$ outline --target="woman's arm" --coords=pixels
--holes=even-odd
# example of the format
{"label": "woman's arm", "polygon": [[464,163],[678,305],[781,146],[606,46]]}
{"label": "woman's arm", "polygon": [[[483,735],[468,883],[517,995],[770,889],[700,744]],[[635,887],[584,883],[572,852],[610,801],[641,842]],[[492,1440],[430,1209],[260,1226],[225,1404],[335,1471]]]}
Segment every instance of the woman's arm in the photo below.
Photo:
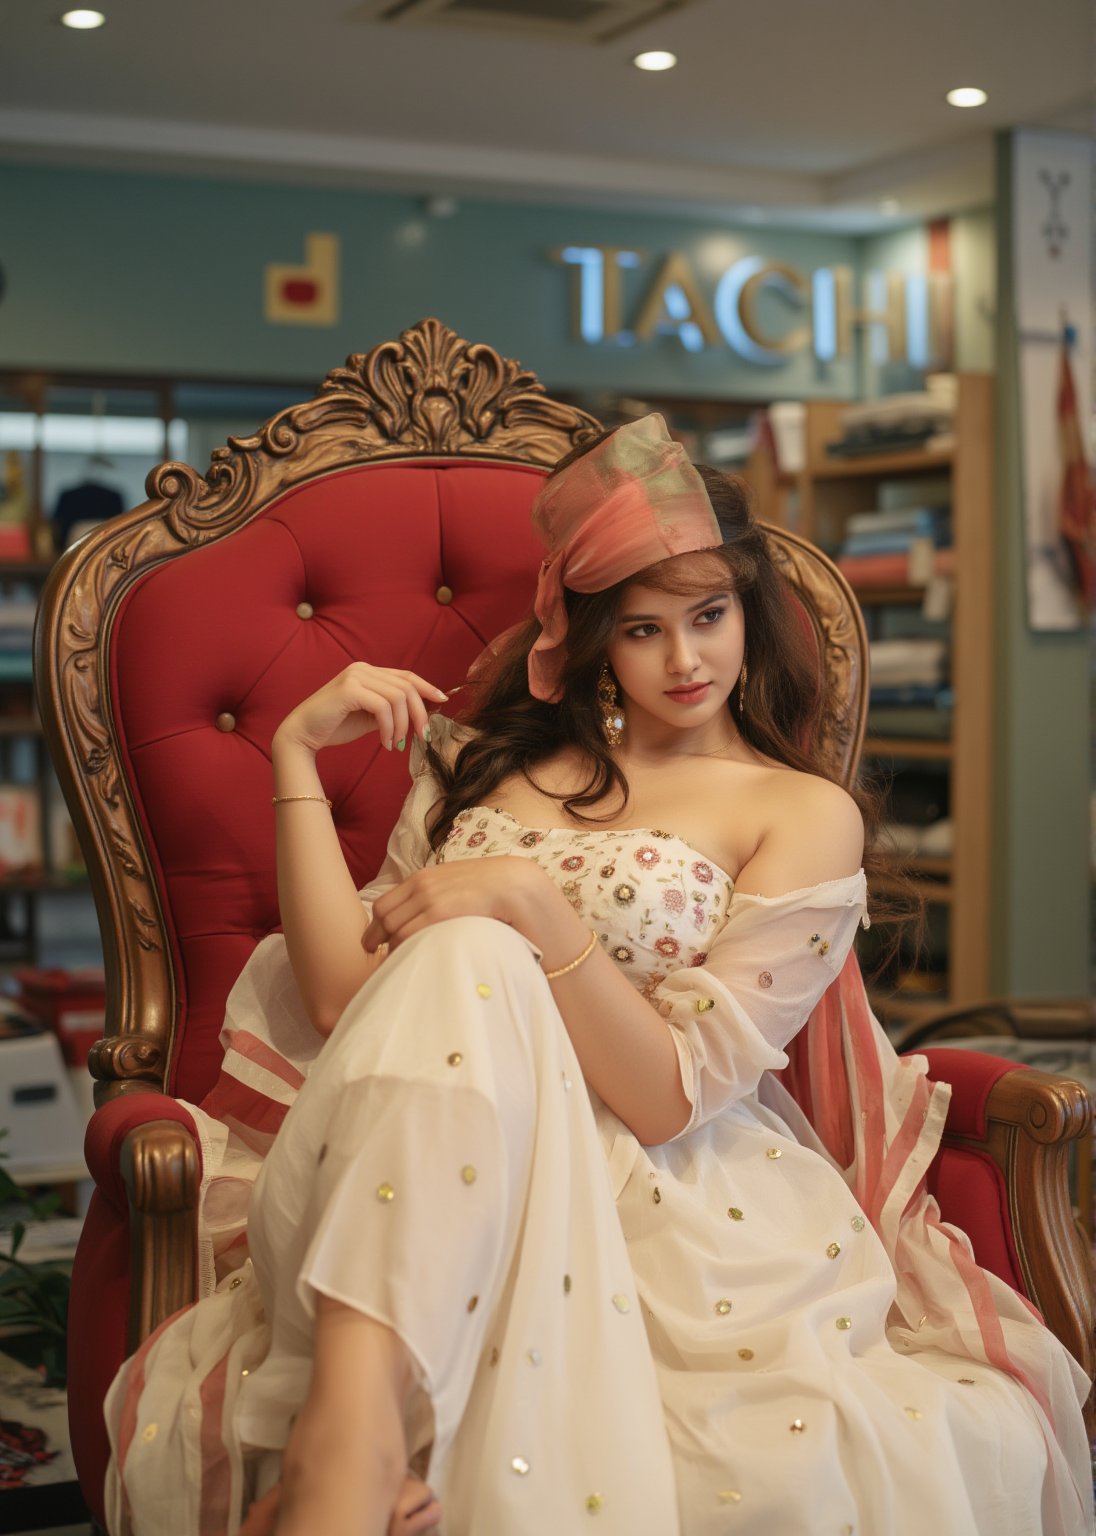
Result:
{"label": "woman's arm", "polygon": [[[671,1138],[687,1123],[692,1109],[682,1087],[676,1049],[667,1026],[598,944],[580,966],[549,982],[587,1082],[644,1144],[656,1144]],[[540,950],[545,972],[565,967],[587,948],[592,933],[548,875],[534,863],[515,855],[461,860],[424,869],[378,899],[362,941],[369,950],[386,941],[394,947],[424,927],[460,915],[489,916],[512,925]]]}
{"label": "woman's arm", "polygon": [[390,750],[413,733],[423,737],[428,717],[422,698],[444,700],[442,691],[413,674],[355,663],[292,711],[275,733],[272,746],[276,808],[278,900],[289,958],[309,1019],[320,1034],[329,1034],[348,1003],[380,963],[377,956],[364,953],[361,942],[366,917],[341,848],[316,764],[317,751],[378,730]]}
{"label": "woman's arm", "polygon": [[[599,944],[581,965],[549,982],[587,1082],[642,1143],[655,1146],[671,1139],[689,1123],[694,1107],[683,1085],[678,1050],[666,1019],[640,995]],[[368,949],[386,941],[396,945],[420,929],[455,915],[488,915],[513,925],[540,949],[545,972],[569,965],[589,944],[590,930],[548,875],[530,860],[508,856],[461,860],[425,869],[378,899],[363,941]],[[780,776],[757,849],[739,876],[745,894],[777,896],[857,872],[864,835],[859,810],[840,787],[806,775]]]}

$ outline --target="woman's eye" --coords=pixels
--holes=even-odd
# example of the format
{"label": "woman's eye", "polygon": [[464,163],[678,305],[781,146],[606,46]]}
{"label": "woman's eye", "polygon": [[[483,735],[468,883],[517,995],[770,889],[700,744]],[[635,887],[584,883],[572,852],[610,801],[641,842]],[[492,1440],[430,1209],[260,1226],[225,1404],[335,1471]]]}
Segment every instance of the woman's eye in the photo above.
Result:
{"label": "woman's eye", "polygon": [[645,638],[657,631],[657,626],[652,623],[645,623],[630,629],[626,632],[629,637],[638,638]]}
{"label": "woman's eye", "polygon": [[703,611],[698,617],[699,620],[709,624],[715,623],[723,614],[725,609],[718,607]]}

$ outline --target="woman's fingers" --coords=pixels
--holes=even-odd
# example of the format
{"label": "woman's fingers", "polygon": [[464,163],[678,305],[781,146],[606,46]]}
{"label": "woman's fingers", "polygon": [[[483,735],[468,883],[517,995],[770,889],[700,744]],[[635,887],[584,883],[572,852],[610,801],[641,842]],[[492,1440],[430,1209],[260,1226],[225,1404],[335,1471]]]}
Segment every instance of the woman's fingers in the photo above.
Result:
{"label": "woman's fingers", "polygon": [[281,1500],[282,1486],[280,1481],[265,1495],[251,1505],[244,1521],[239,1530],[239,1536],[273,1536],[276,1524],[278,1508]]}
{"label": "woman's fingers", "polygon": [[421,696],[428,696],[439,702],[447,702],[448,696],[443,690],[413,672],[405,672],[404,675]]}
{"label": "woman's fingers", "polygon": [[490,856],[423,868],[378,898],[362,937],[363,947],[371,953],[381,942],[388,942],[393,949],[423,928],[452,917],[469,916],[495,917],[503,921],[512,921],[511,893],[527,878],[528,861],[501,856]]}
{"label": "woman's fingers", "polygon": [[406,745],[412,733],[424,738],[429,716],[425,700],[445,702],[445,692],[413,673],[374,666],[364,662],[354,662],[290,713],[280,728],[314,751],[354,741],[375,727],[386,750],[398,749],[401,741]]}
{"label": "woman's fingers", "polygon": [[388,1528],[388,1536],[413,1536],[436,1527],[441,1517],[441,1507],[435,1498],[431,1489],[410,1471],[406,1476],[396,1503]]}
{"label": "woman's fingers", "polygon": [[441,1505],[432,1498],[429,1504],[405,1519],[396,1529],[399,1536],[416,1536],[420,1533],[438,1528],[442,1514]]}
{"label": "woman's fingers", "polygon": [[[363,947],[371,952],[384,942],[395,948],[395,934],[403,930],[412,919],[423,912],[423,900],[420,894],[408,888],[409,882],[405,882],[393,892],[386,892],[374,907],[371,921],[363,935]],[[386,903],[383,910],[379,910],[382,902]]]}

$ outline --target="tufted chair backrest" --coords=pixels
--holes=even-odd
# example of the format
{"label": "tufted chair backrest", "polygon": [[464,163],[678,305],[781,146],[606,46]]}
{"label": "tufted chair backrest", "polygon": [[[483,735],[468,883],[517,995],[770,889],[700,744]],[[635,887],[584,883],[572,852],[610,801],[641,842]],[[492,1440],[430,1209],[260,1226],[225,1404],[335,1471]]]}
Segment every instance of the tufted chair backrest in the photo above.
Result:
{"label": "tufted chair backrest", "polygon": [[[168,1091],[194,1101],[210,1086],[221,1056],[217,1042],[227,991],[255,943],[278,925],[270,752],[274,730],[293,706],[356,659],[412,670],[446,688],[457,683],[486,642],[525,613],[531,599],[539,555],[527,514],[544,471],[531,466],[427,461],[359,466],[308,482],[274,499],[234,536],[153,569],[128,590],[113,623],[111,703],[120,756],[166,913],[176,991],[176,1021],[167,1080]],[[407,754],[386,752],[375,736],[324,752],[319,763],[342,846],[358,886],[374,875],[409,782]]]}
{"label": "tufted chair backrest", "polygon": [[[216,1077],[225,997],[255,944],[278,925],[270,743],[277,726],[295,704],[355,659],[411,669],[446,688],[456,684],[484,645],[528,611],[542,551],[529,526],[529,508],[548,466],[599,429],[591,417],[547,398],[535,377],[487,348],[466,343],[436,321],[427,321],[331,373],[316,399],[282,413],[254,436],[217,451],[207,477],[170,463],[149,476],[150,502],[89,535],[60,559],[43,596],[35,637],[36,684],[47,741],[85,852],[99,913],[107,974],[108,1032],[90,1061],[100,1100],[153,1086],[198,1102]],[[830,562],[793,536],[773,533],[775,548],[817,636],[829,684],[821,732],[846,778],[853,770],[862,732],[865,676],[857,608]],[[408,783],[407,756],[385,753],[374,736],[323,753],[320,769],[351,871],[360,885],[374,874]]]}

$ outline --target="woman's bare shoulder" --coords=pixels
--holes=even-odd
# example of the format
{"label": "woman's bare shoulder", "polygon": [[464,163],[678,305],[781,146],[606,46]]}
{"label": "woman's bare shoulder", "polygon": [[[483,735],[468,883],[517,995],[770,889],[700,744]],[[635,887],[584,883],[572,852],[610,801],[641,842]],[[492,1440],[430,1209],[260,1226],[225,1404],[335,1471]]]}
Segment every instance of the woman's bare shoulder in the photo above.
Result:
{"label": "woman's bare shoulder", "polygon": [[789,811],[802,811],[808,814],[826,810],[835,815],[860,818],[860,811],[853,796],[841,785],[821,775],[780,765],[772,765],[767,775],[767,791],[775,799],[786,805]]}
{"label": "woman's bare shoulder", "polygon": [[863,819],[854,798],[841,786],[820,776],[798,770],[774,767],[764,774],[762,828],[754,854],[740,871],[740,887],[755,893],[771,895],[852,874],[859,869],[863,854],[864,836]]}

